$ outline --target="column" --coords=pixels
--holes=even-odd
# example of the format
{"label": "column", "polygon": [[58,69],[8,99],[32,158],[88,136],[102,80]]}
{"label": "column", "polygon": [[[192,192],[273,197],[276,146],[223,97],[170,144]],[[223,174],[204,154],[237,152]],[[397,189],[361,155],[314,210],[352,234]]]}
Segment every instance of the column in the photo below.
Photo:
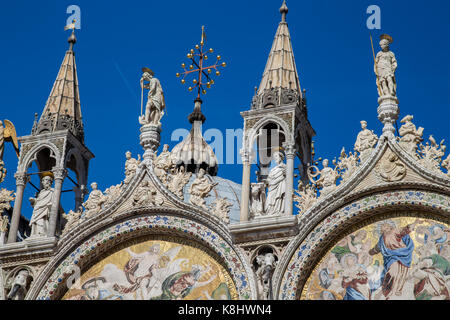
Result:
{"label": "column", "polygon": [[240,222],[244,222],[249,220],[249,210],[250,188],[250,175],[251,167],[248,150],[241,150],[241,154],[243,162],[243,169],[242,186],[241,201],[241,205]]}
{"label": "column", "polygon": [[15,174],[16,184],[16,194],[13,211],[8,238],[8,243],[12,243],[16,242],[17,238],[17,234],[20,220],[22,203],[23,203],[23,199],[24,189],[27,182],[27,177],[26,173],[23,172]]}
{"label": "column", "polygon": [[54,168],[52,171],[54,175],[54,184],[55,182],[54,188],[53,201],[52,206],[50,212],[49,224],[48,235],[50,237],[54,237],[56,232],[56,228],[57,220],[59,212],[61,192],[62,190],[62,186],[64,179],[67,174],[67,170],[63,168]]}
{"label": "column", "polygon": [[294,168],[295,150],[295,146],[286,144],[284,147],[286,156],[286,184],[285,207],[285,216],[289,216],[293,215],[293,196],[294,174]]}

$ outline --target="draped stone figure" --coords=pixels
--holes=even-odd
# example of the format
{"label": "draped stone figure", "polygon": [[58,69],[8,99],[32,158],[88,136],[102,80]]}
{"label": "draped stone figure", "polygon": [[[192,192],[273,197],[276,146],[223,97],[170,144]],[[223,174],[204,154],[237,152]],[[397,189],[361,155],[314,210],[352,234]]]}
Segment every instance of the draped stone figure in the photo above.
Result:
{"label": "draped stone figure", "polygon": [[53,202],[54,193],[54,189],[52,187],[53,179],[51,175],[46,175],[41,179],[42,189],[36,198],[29,198],[33,211],[32,216],[30,221],[31,233],[30,238],[32,237],[47,236],[47,229],[48,231],[50,213]]}
{"label": "draped stone figure", "polygon": [[30,276],[29,271],[24,269],[25,270],[20,270],[14,279],[13,283],[12,284],[10,292],[8,294],[7,299],[10,300],[24,300],[26,295],[28,291],[28,287],[30,282]]}
{"label": "draped stone figure", "polygon": [[332,192],[336,187],[336,182],[339,176],[335,169],[328,167],[329,163],[328,159],[324,159],[322,163],[323,167],[323,168],[320,172],[320,177],[316,182],[316,184],[319,188],[322,187],[321,193],[321,197],[322,195],[326,195]]}
{"label": "draped stone figure", "polygon": [[141,124],[161,125],[160,121],[164,114],[165,104],[164,94],[160,82],[157,78],[154,78],[154,72],[147,68],[142,68],[143,74],[140,82],[142,90],[144,89],[148,89],[148,98],[145,110],[145,115],[141,116],[139,120]]}
{"label": "draped stone figure", "polygon": [[126,155],[125,170],[125,178],[124,183],[127,184],[130,182],[136,172],[141,161],[140,155],[138,155],[138,159],[132,158],[131,155],[132,155],[130,151],[127,151],[125,155]]}
{"label": "draped stone figure", "polygon": [[382,35],[381,37],[380,46],[382,50],[376,55],[374,70],[378,78],[381,94],[384,96],[390,96],[395,97],[397,88],[395,74],[398,64],[394,53],[390,51],[390,45],[393,41],[391,37],[387,35]]}
{"label": "draped stone figure", "polygon": [[369,157],[371,152],[377,143],[378,139],[377,135],[372,131],[368,129],[367,128],[367,122],[365,121],[360,121],[362,130],[358,135],[355,144],[354,149],[360,153],[361,161],[363,162]]}
{"label": "draped stone figure", "polygon": [[406,115],[401,121],[402,125],[399,130],[400,137],[399,144],[403,149],[413,155],[417,158],[419,158],[416,152],[418,143],[422,141],[423,132],[424,128],[420,127],[417,129],[415,125],[412,123],[413,117],[412,115]]}
{"label": "draped stone figure", "polygon": [[91,185],[92,190],[88,198],[84,204],[83,205],[86,210],[86,216],[90,216],[95,214],[101,211],[103,205],[106,201],[107,199],[105,195],[99,190],[98,189],[98,185],[95,181]]}
{"label": "draped stone figure", "polygon": [[207,197],[209,193],[218,183],[211,183],[205,175],[205,169],[200,169],[197,175],[197,177],[193,182],[190,188],[189,192],[191,196],[189,200],[191,204],[207,209],[205,198]]}
{"label": "draped stone figure", "polygon": [[175,194],[176,196],[182,200],[184,200],[184,197],[183,190],[185,186],[189,181],[192,175],[192,173],[190,172],[186,172],[185,167],[184,165],[181,165],[178,169],[176,173],[172,178],[168,186],[169,190]]}
{"label": "draped stone figure", "polygon": [[167,185],[168,181],[167,180],[167,174],[173,166],[170,150],[169,152],[169,145],[165,144],[161,153],[158,157],[156,157],[154,164],[154,171],[156,175],[163,184]]}
{"label": "draped stone figure", "polygon": [[285,156],[280,152],[276,152],[273,156],[277,166],[272,169],[269,174],[267,180],[268,187],[265,214],[270,215],[280,214],[284,212],[286,185],[285,181],[286,177],[286,166],[283,162]]}

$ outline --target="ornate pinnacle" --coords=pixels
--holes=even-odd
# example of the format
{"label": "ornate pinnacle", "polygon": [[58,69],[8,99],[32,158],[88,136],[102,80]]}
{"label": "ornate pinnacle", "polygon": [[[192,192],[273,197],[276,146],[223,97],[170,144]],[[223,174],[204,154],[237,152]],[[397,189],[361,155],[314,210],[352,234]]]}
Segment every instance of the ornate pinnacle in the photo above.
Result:
{"label": "ornate pinnacle", "polygon": [[282,15],[282,22],[286,22],[286,16],[288,12],[288,8],[286,4],[286,2],[287,1],[283,0],[283,3],[280,9],[279,10]]}

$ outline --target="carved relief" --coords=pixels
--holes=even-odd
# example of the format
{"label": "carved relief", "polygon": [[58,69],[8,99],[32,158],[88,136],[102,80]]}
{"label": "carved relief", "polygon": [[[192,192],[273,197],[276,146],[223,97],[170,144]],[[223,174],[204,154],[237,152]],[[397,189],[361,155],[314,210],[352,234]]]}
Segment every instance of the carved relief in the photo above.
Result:
{"label": "carved relief", "polygon": [[149,181],[145,180],[140,184],[140,185],[135,192],[133,196],[132,202],[134,207],[140,207],[154,205],[155,203],[155,197],[157,192],[155,188],[151,185]]}
{"label": "carved relief", "polygon": [[189,181],[192,175],[192,173],[190,172],[186,172],[185,167],[184,165],[181,165],[178,169],[176,173],[172,176],[168,185],[168,189],[181,200],[184,200],[184,193],[183,191],[185,186]]}
{"label": "carved relief", "polygon": [[382,180],[386,182],[394,182],[402,180],[406,176],[407,170],[405,164],[400,160],[399,160],[398,156],[391,152],[392,151],[387,151],[387,152],[376,166],[375,171],[378,177]]}
{"label": "carved relief", "polygon": [[215,200],[212,204],[212,213],[227,224],[229,224],[230,220],[229,217],[229,213],[233,204],[229,202],[227,198],[220,198]]}
{"label": "carved relief", "polygon": [[195,180],[193,182],[190,188],[189,192],[191,196],[189,200],[191,204],[207,209],[205,198],[209,195],[210,191],[218,184],[216,183],[211,183],[205,175],[205,169],[200,169]]}

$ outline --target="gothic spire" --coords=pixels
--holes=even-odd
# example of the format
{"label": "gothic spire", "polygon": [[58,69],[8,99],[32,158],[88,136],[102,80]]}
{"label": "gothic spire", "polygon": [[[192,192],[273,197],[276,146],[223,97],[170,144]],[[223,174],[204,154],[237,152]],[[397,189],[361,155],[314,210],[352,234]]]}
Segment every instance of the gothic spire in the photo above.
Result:
{"label": "gothic spire", "polygon": [[284,0],[280,10],[281,16],[281,20],[277,29],[273,43],[256,97],[257,107],[263,108],[269,105],[278,106],[292,104],[297,102],[302,98],[302,94],[298,75],[287,22],[286,21],[286,16],[288,12],[288,8]]}
{"label": "gothic spire", "polygon": [[34,135],[68,129],[70,132],[82,142],[84,142],[84,134],[81,111],[78,81],[75,59],[73,48],[77,40],[73,31],[68,39],[69,45],[69,49],[67,50],[62,63],[38,124],[36,128],[33,132]]}

